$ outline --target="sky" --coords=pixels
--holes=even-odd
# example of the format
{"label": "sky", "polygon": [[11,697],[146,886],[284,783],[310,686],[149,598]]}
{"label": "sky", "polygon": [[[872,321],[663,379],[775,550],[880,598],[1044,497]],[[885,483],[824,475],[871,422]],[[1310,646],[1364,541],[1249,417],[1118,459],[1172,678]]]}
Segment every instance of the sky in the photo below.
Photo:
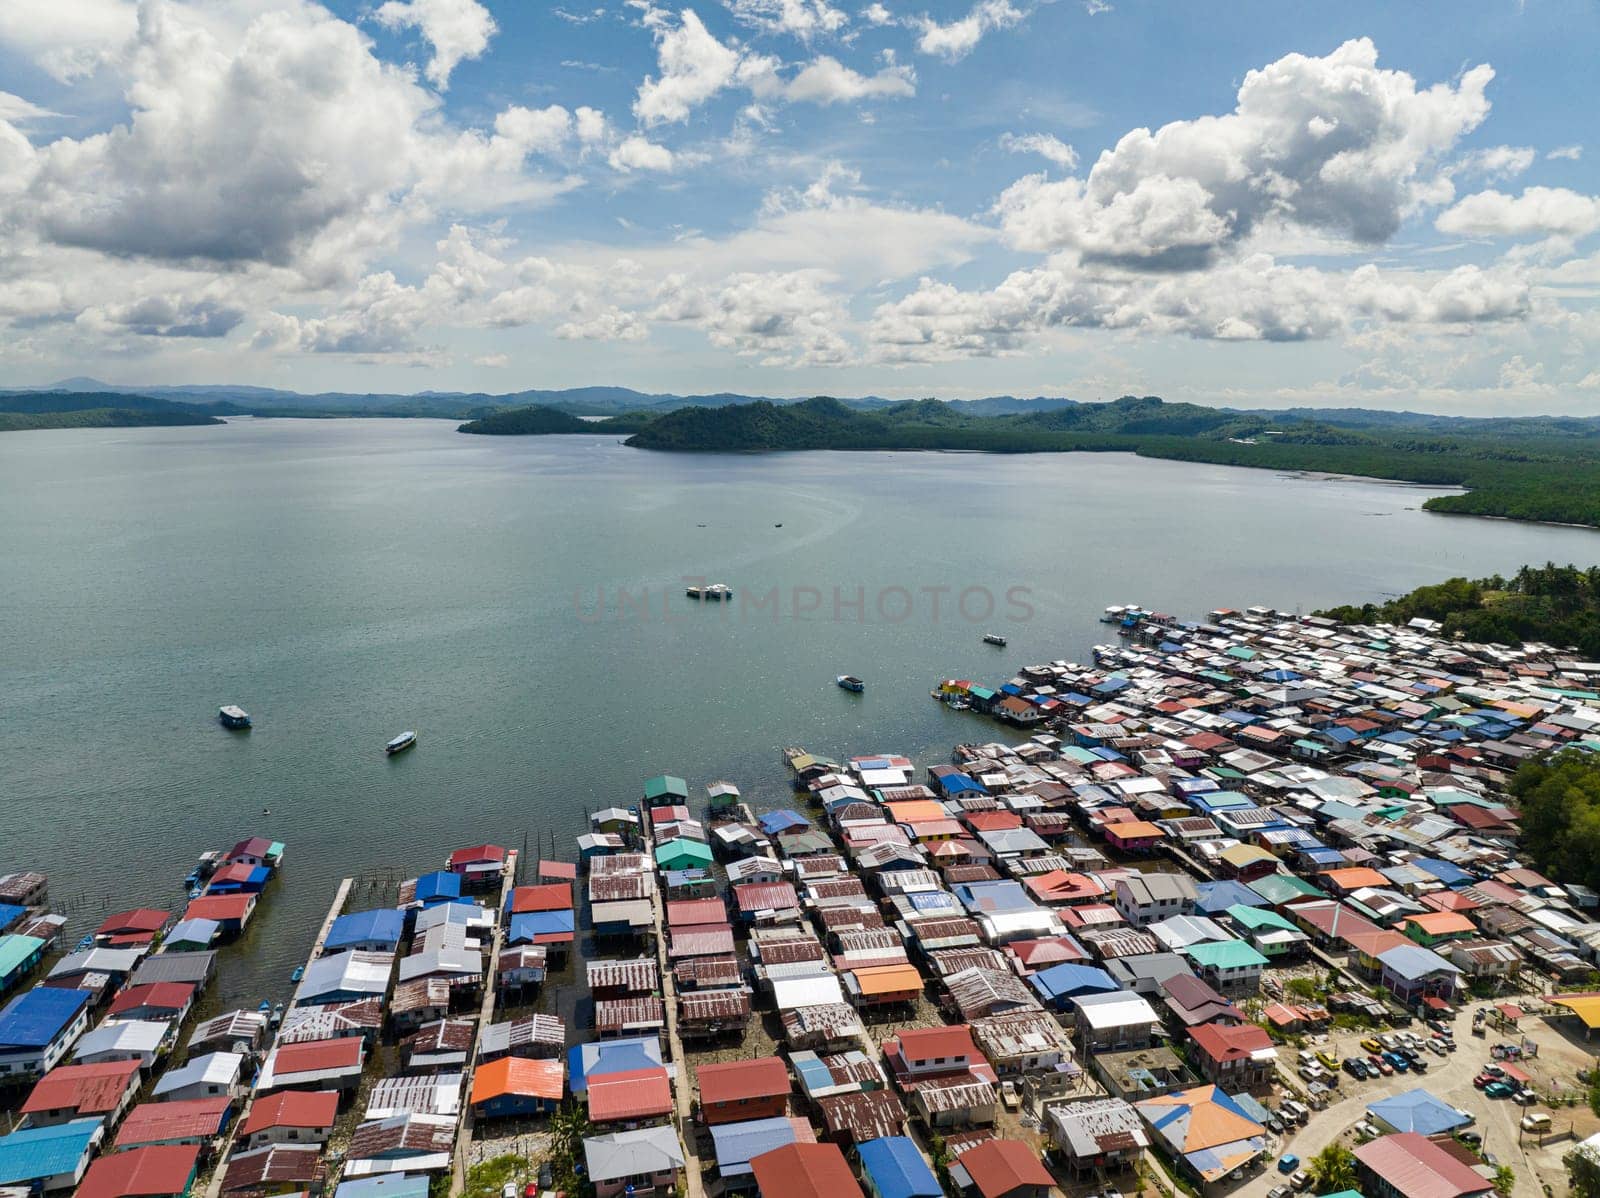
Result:
{"label": "sky", "polygon": [[1471,414],[1600,413],[1600,115],[1592,82],[1600,19],[1593,0],[1289,3],[1278,0],[878,0],[588,0],[5,0],[0,5],[0,386],[88,375],[120,384],[237,383],[315,391],[491,391],[617,384],[655,392],[914,396],[1053,395],[1093,401],[1132,393],[1238,407],[1355,406]]}

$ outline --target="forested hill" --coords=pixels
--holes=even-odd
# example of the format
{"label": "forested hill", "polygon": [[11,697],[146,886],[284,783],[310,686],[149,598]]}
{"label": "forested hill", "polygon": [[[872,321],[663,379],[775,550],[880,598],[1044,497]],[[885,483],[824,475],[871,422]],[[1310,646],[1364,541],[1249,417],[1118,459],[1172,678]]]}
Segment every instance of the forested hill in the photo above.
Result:
{"label": "forested hill", "polygon": [[85,392],[81,393],[0,393],[0,432],[63,428],[213,425],[222,424],[214,405],[201,410],[191,406],[148,397],[118,393]]}
{"label": "forested hill", "polygon": [[1600,526],[1600,424],[1592,420],[1552,418],[1449,419],[1447,435],[1407,423],[1342,424],[1283,412],[1244,412],[1163,401],[1156,397],[1127,397],[1105,404],[1082,404],[1019,415],[970,416],[959,405],[924,399],[864,412],[824,397],[784,406],[762,402],[711,409],[686,408],[653,417],[627,444],[645,449],[720,452],[774,450],[968,450],[998,452],[1122,451],[1153,457],[1282,470],[1327,472],[1468,489],[1468,494],[1432,497],[1422,505],[1431,511]]}

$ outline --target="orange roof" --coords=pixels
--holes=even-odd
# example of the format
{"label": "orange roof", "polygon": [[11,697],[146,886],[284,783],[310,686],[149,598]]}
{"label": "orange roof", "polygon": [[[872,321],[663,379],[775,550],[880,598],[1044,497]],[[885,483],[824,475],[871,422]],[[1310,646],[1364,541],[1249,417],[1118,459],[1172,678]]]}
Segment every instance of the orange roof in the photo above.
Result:
{"label": "orange roof", "polygon": [[931,800],[912,800],[886,804],[886,808],[893,823],[910,824],[947,819],[949,814],[941,803]]}
{"label": "orange roof", "polygon": [[594,1122],[636,1119],[667,1114],[673,1109],[673,1100],[669,1078],[664,1068],[655,1068],[627,1071],[588,1078],[587,1083],[587,1098],[590,1120]]}
{"label": "orange roof", "polygon": [[1388,880],[1377,870],[1365,867],[1349,867],[1329,871],[1322,876],[1334,885],[1346,891],[1351,891],[1367,887],[1383,888],[1389,884]]}
{"label": "orange roof", "polygon": [[907,963],[856,968],[851,970],[863,996],[869,996],[922,990],[923,980],[917,968]]}
{"label": "orange roof", "polygon": [[510,1095],[559,1101],[563,1098],[565,1081],[563,1065],[560,1059],[529,1059],[507,1056],[480,1066],[475,1070],[470,1102],[474,1106],[501,1096]]}
{"label": "orange roof", "polygon": [[1155,823],[1139,820],[1124,820],[1105,825],[1106,834],[1122,840],[1149,838],[1158,838],[1164,835],[1164,830]]}
{"label": "orange roof", "polygon": [[974,1061],[980,1057],[967,1024],[906,1029],[898,1036],[901,1059],[911,1062],[936,1058],[954,1059],[962,1056]]}
{"label": "orange roof", "polygon": [[830,1143],[814,1144],[794,1143],[754,1156],[750,1162],[762,1198],[862,1198],[862,1192],[839,1146]]}
{"label": "orange roof", "polygon": [[1440,912],[1409,916],[1400,922],[1414,925],[1429,935],[1444,935],[1463,932],[1470,933],[1476,930],[1474,923],[1464,915],[1449,910]]}
{"label": "orange roof", "polygon": [[1361,931],[1348,933],[1343,936],[1344,941],[1353,948],[1369,957],[1376,957],[1394,947],[1411,943],[1408,938],[1400,933],[1389,930],[1380,929],[1371,931]]}
{"label": "orange roof", "polygon": [[569,910],[574,906],[572,888],[569,883],[556,882],[516,887],[512,894],[512,914],[520,914],[534,912]]}
{"label": "orange roof", "polygon": [[252,1103],[249,1115],[240,1128],[238,1134],[247,1137],[259,1131],[275,1128],[331,1128],[337,1116],[339,1093],[332,1091],[288,1091],[260,1098]]}
{"label": "orange roof", "polygon": [[231,895],[206,895],[188,902],[183,919],[205,918],[224,922],[241,919],[248,915],[256,903],[256,895],[247,893]]}
{"label": "orange roof", "polygon": [[1142,1108],[1162,1106],[1181,1106],[1189,1108],[1189,1118],[1181,1151],[1187,1154],[1259,1136],[1264,1132],[1261,1126],[1216,1102],[1217,1086],[1207,1085],[1143,1101],[1137,1105]]}

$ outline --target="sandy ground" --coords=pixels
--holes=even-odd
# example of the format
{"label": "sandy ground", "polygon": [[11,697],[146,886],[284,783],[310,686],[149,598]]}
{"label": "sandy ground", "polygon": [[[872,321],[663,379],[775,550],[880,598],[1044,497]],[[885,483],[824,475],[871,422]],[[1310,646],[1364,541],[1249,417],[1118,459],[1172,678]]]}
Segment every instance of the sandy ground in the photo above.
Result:
{"label": "sandy ground", "polygon": [[[1458,1051],[1443,1058],[1428,1052],[1429,1070],[1421,1077],[1406,1073],[1360,1082],[1340,1072],[1339,1100],[1311,1117],[1307,1125],[1286,1136],[1272,1138],[1272,1165],[1228,1192],[1247,1198],[1263,1198],[1269,1189],[1287,1182],[1274,1166],[1281,1154],[1292,1153],[1307,1161],[1332,1141],[1354,1147],[1354,1127],[1372,1101],[1421,1087],[1475,1117],[1473,1128],[1483,1136],[1483,1150],[1515,1172],[1514,1198],[1542,1198],[1541,1184],[1549,1184],[1556,1194],[1567,1192],[1561,1159],[1574,1143],[1600,1130],[1600,1122],[1585,1105],[1551,1107],[1542,1102],[1526,1109],[1506,1099],[1492,1099],[1472,1086],[1472,1079],[1491,1059],[1492,1045],[1527,1037],[1539,1046],[1539,1057],[1517,1064],[1533,1077],[1540,1096],[1561,1095],[1583,1096],[1575,1078],[1576,1070],[1593,1066],[1600,1041],[1586,1047],[1580,1024],[1575,1035],[1565,1026],[1576,1021],[1524,1017],[1519,1036],[1489,1029],[1483,1038],[1471,1036],[1471,1011],[1482,1003],[1466,1007],[1454,1022]],[[1307,1040],[1311,1048],[1327,1048],[1340,1058],[1365,1054],[1358,1044],[1369,1032],[1337,1032],[1320,1040]],[[1542,1111],[1552,1115],[1554,1129],[1542,1145],[1520,1135],[1519,1122],[1524,1113]],[[1292,1073],[1297,1049],[1281,1047],[1280,1057]],[[1415,1025],[1410,1030],[1425,1036],[1425,1029]]]}

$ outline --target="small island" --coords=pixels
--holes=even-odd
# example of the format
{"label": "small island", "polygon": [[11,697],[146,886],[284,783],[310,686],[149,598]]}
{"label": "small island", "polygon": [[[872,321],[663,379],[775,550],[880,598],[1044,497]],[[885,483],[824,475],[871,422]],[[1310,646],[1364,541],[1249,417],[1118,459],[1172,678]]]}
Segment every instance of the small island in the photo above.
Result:
{"label": "small island", "polygon": [[215,414],[187,405],[136,395],[91,392],[87,393],[0,393],[0,432],[80,428],[219,425],[225,422]]}

